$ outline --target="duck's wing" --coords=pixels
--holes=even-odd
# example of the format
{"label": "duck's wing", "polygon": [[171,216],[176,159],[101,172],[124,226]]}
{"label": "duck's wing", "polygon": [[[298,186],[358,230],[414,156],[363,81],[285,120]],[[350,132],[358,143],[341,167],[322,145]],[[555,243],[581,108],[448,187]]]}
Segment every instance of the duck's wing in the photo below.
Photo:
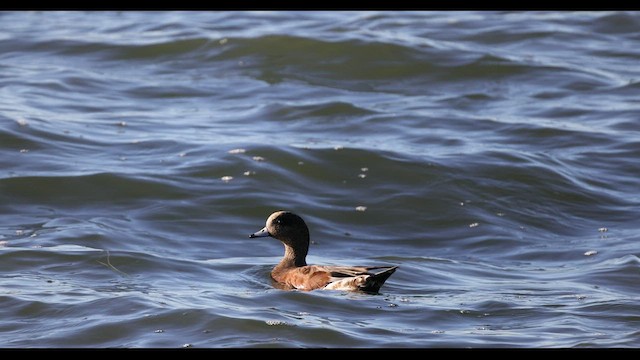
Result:
{"label": "duck's wing", "polygon": [[329,271],[331,275],[330,282],[323,288],[330,290],[364,291],[370,293],[377,293],[386,280],[395,272],[397,266],[360,267],[328,266],[324,269]]}
{"label": "duck's wing", "polygon": [[330,272],[333,277],[341,278],[346,277],[352,277],[362,275],[375,275],[382,272],[389,271],[393,272],[398,266],[377,266],[373,267],[369,266],[322,266],[323,269]]}

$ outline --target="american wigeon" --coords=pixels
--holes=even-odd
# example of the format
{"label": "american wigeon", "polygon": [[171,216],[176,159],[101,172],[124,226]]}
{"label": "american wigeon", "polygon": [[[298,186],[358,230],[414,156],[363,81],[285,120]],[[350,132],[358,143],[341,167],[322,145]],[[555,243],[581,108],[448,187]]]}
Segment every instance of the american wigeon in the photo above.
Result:
{"label": "american wigeon", "polygon": [[273,237],[279,240],[284,244],[285,252],[283,259],[275,266],[271,273],[272,278],[283,287],[289,289],[296,289],[308,291],[317,289],[334,290],[359,291],[370,293],[377,293],[389,276],[395,272],[397,266],[377,266],[373,267],[361,266],[335,266],[307,265],[306,261],[309,245],[309,231],[307,225],[301,217],[288,211],[277,211],[269,216],[263,229],[249,236],[250,238],[265,237]]}

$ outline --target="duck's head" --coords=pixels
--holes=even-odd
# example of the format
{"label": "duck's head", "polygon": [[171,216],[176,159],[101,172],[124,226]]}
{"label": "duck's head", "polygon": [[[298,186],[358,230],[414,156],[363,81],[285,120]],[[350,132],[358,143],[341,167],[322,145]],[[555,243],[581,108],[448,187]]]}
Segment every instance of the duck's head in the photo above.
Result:
{"label": "duck's head", "polygon": [[307,225],[301,217],[289,211],[277,211],[270,215],[266,222],[266,226],[259,231],[250,235],[250,238],[265,237],[270,236],[279,240],[294,249],[302,251],[306,254],[309,244],[309,231]]}

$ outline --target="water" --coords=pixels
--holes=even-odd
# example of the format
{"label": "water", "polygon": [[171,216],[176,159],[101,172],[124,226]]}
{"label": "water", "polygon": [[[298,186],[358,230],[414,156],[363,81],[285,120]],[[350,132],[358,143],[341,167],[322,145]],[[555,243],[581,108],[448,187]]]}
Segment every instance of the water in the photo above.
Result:
{"label": "water", "polygon": [[[0,344],[4,347],[593,347],[639,347],[640,309],[638,305],[640,189],[640,13],[634,12],[152,12],[0,12],[0,309]],[[272,211],[288,209],[302,215],[312,230],[309,263],[355,265],[400,265],[377,296],[350,293],[282,291],[271,286],[268,272],[282,255],[282,246],[273,239],[249,239]]]}

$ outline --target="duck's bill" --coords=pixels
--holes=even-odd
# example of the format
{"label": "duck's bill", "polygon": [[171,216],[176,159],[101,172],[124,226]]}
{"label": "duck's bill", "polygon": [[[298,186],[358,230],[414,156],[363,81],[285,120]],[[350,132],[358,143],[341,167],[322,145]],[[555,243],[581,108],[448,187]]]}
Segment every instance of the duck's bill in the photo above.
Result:
{"label": "duck's bill", "polygon": [[259,231],[254,233],[249,236],[251,238],[263,237],[267,237],[271,235],[269,233],[266,228],[266,227]]}

